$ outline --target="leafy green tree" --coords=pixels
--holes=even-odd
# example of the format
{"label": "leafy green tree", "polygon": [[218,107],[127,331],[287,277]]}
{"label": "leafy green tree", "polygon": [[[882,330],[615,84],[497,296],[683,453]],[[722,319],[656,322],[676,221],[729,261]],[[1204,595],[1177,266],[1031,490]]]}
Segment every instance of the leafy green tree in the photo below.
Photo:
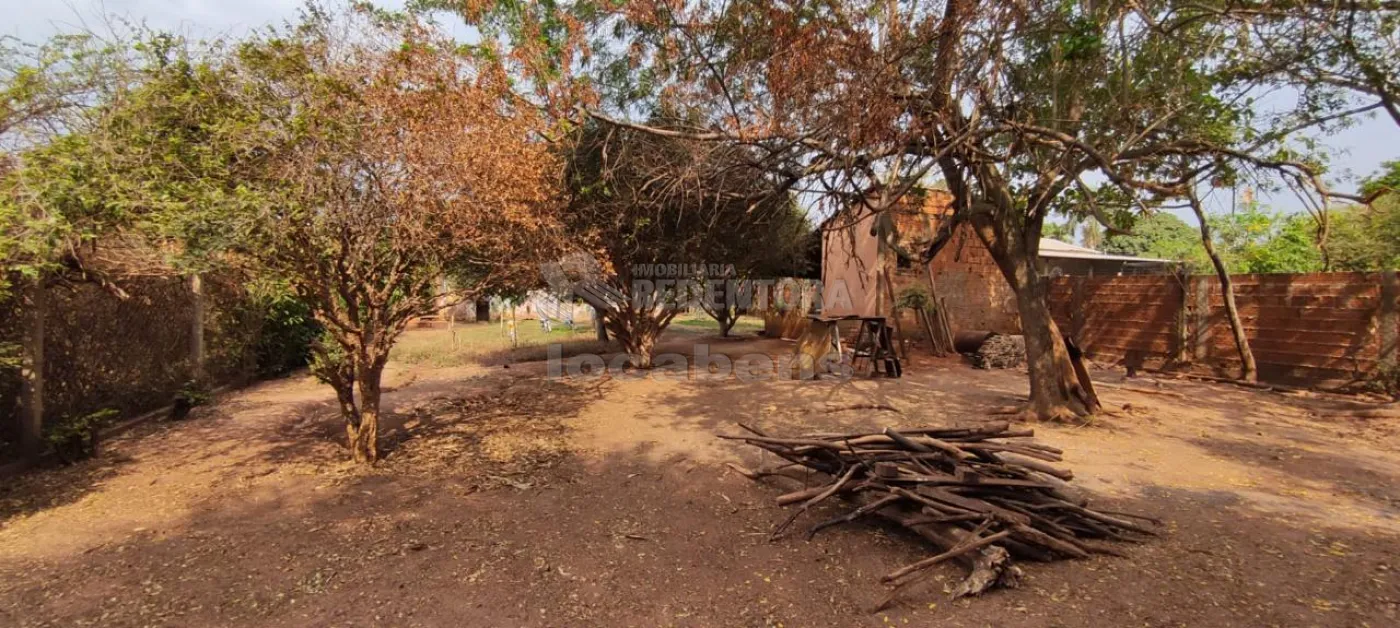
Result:
{"label": "leafy green tree", "polygon": [[1198,231],[1174,215],[1165,211],[1158,211],[1135,218],[1131,226],[1131,232],[1106,235],[1102,250],[1108,253],[1188,262],[1194,270],[1204,269],[1210,263],[1205,259]]}
{"label": "leafy green tree", "polygon": [[1334,266],[1337,270],[1358,271],[1391,270],[1400,269],[1400,203],[1393,198],[1381,198],[1369,206],[1355,205],[1333,210],[1331,214],[1331,233],[1329,239],[1329,249]]}
{"label": "leafy green tree", "polygon": [[1065,242],[1069,242],[1073,240],[1075,235],[1075,224],[1068,222],[1046,222],[1042,231],[1042,236],[1048,238]]}
{"label": "leafy green tree", "polygon": [[741,227],[719,233],[711,258],[723,265],[725,270],[721,277],[701,277],[701,308],[719,323],[721,336],[727,337],[746,305],[756,302],[753,280],[800,276],[808,270],[807,250],[814,231],[805,214],[793,199],[788,198],[786,203],[781,202],[786,195],[780,194],[776,203],[763,203],[768,209],[753,217],[734,214],[723,221],[727,224]]}
{"label": "leafy green tree", "polygon": [[1332,211],[1328,248],[1334,266],[1341,270],[1366,271],[1400,269],[1400,161],[1389,161],[1379,171],[1362,182],[1362,190],[1372,202],[1367,205],[1352,205]]}
{"label": "leafy green tree", "polygon": [[1265,212],[1253,206],[1237,212],[1211,216],[1210,221],[1226,263],[1232,273],[1296,273],[1321,271],[1322,259],[1317,243],[1317,226],[1312,217],[1304,214],[1287,215]]}
{"label": "leafy green tree", "polygon": [[1391,160],[1383,163],[1378,171],[1362,181],[1362,193],[1369,198],[1380,198],[1384,196],[1392,196],[1400,195],[1400,160]]}
{"label": "leafy green tree", "polygon": [[[92,199],[70,199],[62,203],[50,202],[71,192],[68,180],[27,182],[27,164],[34,159],[54,159],[48,167],[71,168],[69,179],[89,178],[92,174],[73,162],[63,161],[63,154],[86,149],[87,132],[103,122],[111,107],[106,106],[126,91],[149,57],[128,40],[153,42],[157,38],[141,30],[115,34],[110,41],[90,33],[58,35],[38,45],[0,36],[0,297],[10,288],[6,283],[17,275],[34,284],[58,273],[69,280],[97,280],[121,297],[122,293],[108,278],[121,275],[123,269],[93,259],[93,244],[99,237],[129,227],[122,215],[94,210]],[[141,271],[148,272],[154,269],[145,264]]]}

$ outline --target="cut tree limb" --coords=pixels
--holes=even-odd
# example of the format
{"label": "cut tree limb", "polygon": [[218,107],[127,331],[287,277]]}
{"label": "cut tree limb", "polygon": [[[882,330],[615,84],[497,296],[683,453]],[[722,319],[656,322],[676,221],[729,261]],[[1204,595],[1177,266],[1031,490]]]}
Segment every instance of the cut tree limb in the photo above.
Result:
{"label": "cut tree limb", "polygon": [[1030,436],[1029,430],[1012,429],[1006,421],[963,427],[886,428],[877,433],[821,434],[781,437],[746,428],[753,436],[722,436],[771,452],[790,463],[762,471],[740,471],[756,479],[804,467],[819,484],[778,497],[779,505],[799,505],[773,531],[777,538],[804,513],[837,497],[855,507],[821,521],[807,531],[809,539],[822,530],[875,515],[895,523],[931,542],[937,550],[933,555],[891,573],[884,581],[907,584],[936,564],[955,560],[968,570],[965,579],[954,590],[954,596],[978,594],[995,586],[1012,586],[1021,576],[1013,557],[1042,561],[1066,558],[1084,558],[1097,554],[1122,555],[1121,551],[1102,542],[1134,541],[1155,535],[1150,518],[1093,509],[1064,482],[1073,477],[1071,471],[1049,465],[1064,458],[1060,449],[1024,440],[1005,440]]}

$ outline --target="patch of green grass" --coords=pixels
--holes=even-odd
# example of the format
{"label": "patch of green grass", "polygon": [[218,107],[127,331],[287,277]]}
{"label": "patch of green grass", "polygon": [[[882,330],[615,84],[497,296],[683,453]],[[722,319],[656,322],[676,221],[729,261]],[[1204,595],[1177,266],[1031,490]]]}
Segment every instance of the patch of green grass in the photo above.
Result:
{"label": "patch of green grass", "polygon": [[[719,334],[719,326],[717,320],[702,312],[678,315],[671,324],[689,331],[697,331],[714,334]],[[731,329],[731,335],[752,335],[762,330],[764,326],[763,318],[755,316],[741,316]]]}
{"label": "patch of green grass", "polygon": [[391,360],[411,364],[438,367],[449,367],[545,359],[547,344],[561,343],[572,349],[575,344],[596,343],[595,331],[591,325],[579,325],[573,331],[564,326],[557,326],[550,332],[545,332],[535,320],[521,320],[517,326],[517,343],[514,348],[506,331],[500,323],[474,323],[457,325],[454,329],[415,329],[407,331],[401,336],[391,352]]}
{"label": "patch of green grass", "polygon": [[[571,330],[561,325],[546,333],[535,320],[520,320],[517,326],[517,345],[513,348],[505,330],[499,322],[458,324],[454,329],[412,329],[402,334],[391,353],[391,361],[437,368],[539,361],[548,359],[548,345],[562,344],[561,356],[566,357],[587,353],[602,355],[621,351],[615,342],[604,343],[596,341],[596,332],[591,324],[582,324]],[[688,336],[701,335],[718,335],[719,327],[716,321],[703,313],[686,313],[677,317],[668,331]],[[731,336],[753,335],[764,327],[760,317],[745,316],[740,318],[731,331]]]}

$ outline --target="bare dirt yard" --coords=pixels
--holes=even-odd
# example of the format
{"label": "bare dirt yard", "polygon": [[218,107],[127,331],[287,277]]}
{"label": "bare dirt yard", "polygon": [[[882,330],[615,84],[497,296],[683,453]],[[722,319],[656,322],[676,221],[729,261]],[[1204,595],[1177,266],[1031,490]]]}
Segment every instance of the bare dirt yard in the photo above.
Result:
{"label": "bare dirt yard", "polygon": [[[806,542],[799,533],[770,542],[769,531],[788,514],[772,503],[782,487],[751,482],[724,464],[761,465],[759,453],[713,437],[741,420],[777,432],[984,422],[989,408],[1011,404],[1025,393],[1025,375],[1017,371],[976,371],[956,360],[917,359],[904,379],[819,382],[546,377],[545,366],[496,355],[488,360],[399,360],[388,377],[390,416],[383,463],[367,471],[347,463],[329,389],[302,375],[230,393],[184,422],[145,424],[107,443],[98,459],[5,481],[0,492],[0,626],[286,625],[373,626],[1236,626],[1400,626],[1400,420],[1356,417],[1337,411],[1349,402],[1331,396],[1272,393],[1207,383],[1135,378],[1108,369],[1096,372],[1104,399],[1117,413],[1088,426],[1034,425],[1037,440],[1065,450],[1066,465],[1101,506],[1163,519],[1161,538],[1122,547],[1129,557],[1026,564],[1022,588],[951,602],[944,593],[961,575],[953,565],[882,613],[870,612],[887,594],[878,576],[928,555],[915,537],[873,522],[839,526]],[[789,352],[792,344],[750,337],[746,340],[707,339],[713,353]],[[670,334],[671,346],[685,349],[705,333],[694,325]],[[443,332],[413,332],[407,346],[432,347]],[[845,409],[858,404],[885,404],[897,411]]]}

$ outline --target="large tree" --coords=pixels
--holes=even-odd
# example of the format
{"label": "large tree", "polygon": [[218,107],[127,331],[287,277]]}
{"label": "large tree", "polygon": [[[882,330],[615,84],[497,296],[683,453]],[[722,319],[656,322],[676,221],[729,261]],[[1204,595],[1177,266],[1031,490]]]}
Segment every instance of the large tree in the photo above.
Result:
{"label": "large tree", "polygon": [[[91,32],[57,35],[39,44],[0,36],[0,296],[4,296],[10,280],[21,276],[31,289],[54,280],[94,280],[118,296],[126,296],[116,282],[131,275],[170,271],[152,255],[119,255],[119,250],[139,240],[130,213],[106,211],[69,193],[88,173],[72,167],[66,178],[31,180],[33,160],[50,160],[49,170],[77,165],[64,156],[88,149],[89,132],[108,121],[111,103],[122,97],[153,57],[142,52],[173,46],[175,41],[135,28],[100,35]],[[95,251],[98,240],[106,240],[101,256]]]}
{"label": "large tree", "polygon": [[[699,141],[632,129],[594,120],[580,128],[569,140],[567,179],[572,197],[563,220],[575,242],[599,253],[603,287],[589,291],[591,296],[601,301],[607,327],[629,355],[633,367],[649,368],[656,342],[673,318],[692,303],[703,302],[706,269],[734,266],[734,277],[718,272],[722,281],[761,270],[784,255],[795,255],[803,220],[781,183],[750,164],[746,149],[726,144]],[[733,310],[726,298],[721,309],[728,313],[721,325],[732,326]]]}
{"label": "large tree", "polygon": [[[435,311],[442,298],[466,298],[534,281],[540,259],[553,252],[558,163],[539,135],[546,130],[533,107],[518,107],[500,66],[468,56],[442,33],[413,19],[357,10],[334,14],[312,8],[300,22],[196,57],[170,47],[126,97],[112,103],[102,127],[73,137],[71,149],[58,145],[47,158],[26,160],[37,181],[57,181],[66,186],[60,200],[91,203],[102,211],[134,213],[143,230],[170,244],[189,263],[238,265],[253,273],[286,281],[331,337],[319,357],[320,373],[337,392],[353,458],[364,463],[376,460],[382,373],[392,344],[412,318]],[[460,278],[445,296],[442,276]]]}
{"label": "large tree", "polygon": [[746,208],[744,213],[721,218],[728,228],[721,232],[711,256],[719,266],[719,272],[706,271],[699,279],[702,294],[698,300],[700,307],[718,323],[721,336],[727,337],[741,314],[767,300],[765,295],[759,294],[762,289],[760,281],[800,275],[808,271],[808,250],[814,230],[806,215],[792,198],[780,205],[765,204],[765,211],[753,213]]}
{"label": "large tree", "polygon": [[1362,191],[1370,203],[1353,205],[1335,211],[1334,230],[1330,248],[1331,256],[1336,267],[1343,270],[1400,270],[1400,161],[1390,161],[1362,182]]}
{"label": "large tree", "polygon": [[[970,0],[884,1],[737,0],[724,2],[629,2],[620,6],[577,3],[566,17],[555,3],[470,3],[467,17],[512,46],[512,56],[531,77],[537,99],[558,112],[560,98],[574,97],[590,108],[591,116],[645,129],[634,114],[682,102],[700,114],[685,137],[747,147],[767,170],[820,195],[833,208],[861,202],[881,212],[928,175],[940,175],[954,197],[954,213],[943,229],[970,222],[1015,293],[1026,339],[1033,409],[1042,417],[1087,411],[1046,302],[1047,285],[1038,257],[1039,237],[1051,209],[1091,215],[1115,230],[1114,212],[1143,213],[1160,204],[1188,199],[1210,182],[1275,177],[1326,196],[1317,164],[1289,141],[1297,132],[1356,114],[1344,101],[1319,99],[1287,116],[1261,115],[1255,102],[1281,77],[1292,82],[1300,75],[1251,72],[1237,37],[1239,12],[1223,12],[1219,4],[1129,0],[1088,3],[980,3]],[[1279,29],[1312,27],[1298,3],[1270,3],[1269,11],[1300,15]],[[947,238],[938,238],[925,256],[932,255]]]}

